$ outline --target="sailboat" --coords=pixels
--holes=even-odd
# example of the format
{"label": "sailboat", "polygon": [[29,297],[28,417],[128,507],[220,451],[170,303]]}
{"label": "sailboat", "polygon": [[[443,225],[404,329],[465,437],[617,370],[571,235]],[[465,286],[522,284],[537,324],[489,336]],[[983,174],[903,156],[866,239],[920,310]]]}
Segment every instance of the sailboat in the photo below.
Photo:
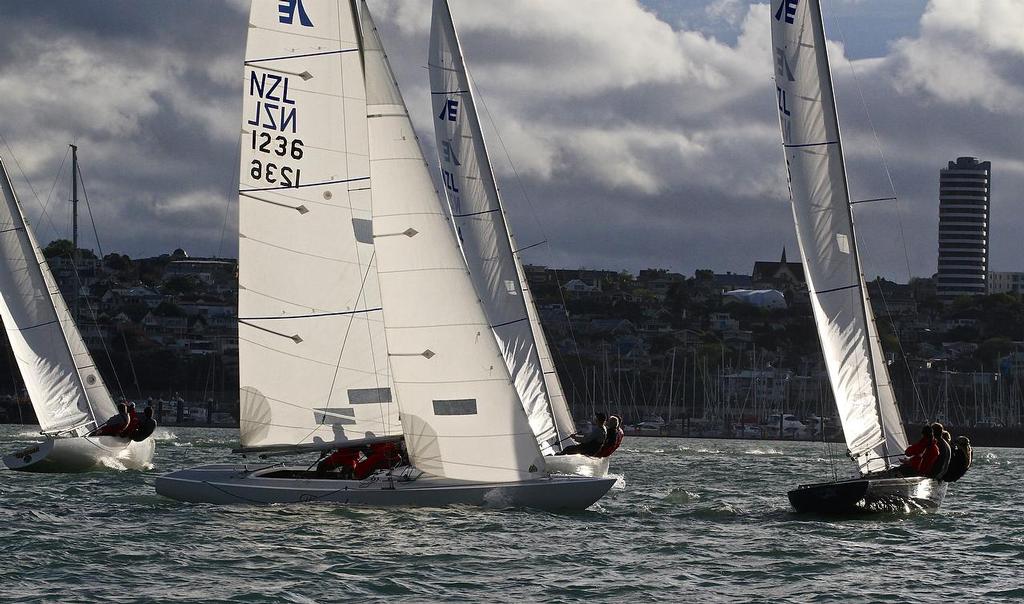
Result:
{"label": "sailboat", "polygon": [[570,442],[569,438],[576,430],[522,266],[514,247],[486,146],[476,106],[472,84],[447,0],[434,0],[429,53],[429,69],[437,150],[448,207],[471,278],[525,410],[539,446],[551,471],[603,476],[607,474],[610,459],[576,455],[553,456]]}
{"label": "sailboat", "polygon": [[184,501],[222,503],[325,502],[372,506],[461,504],[585,509],[611,489],[614,479],[551,475],[469,277],[455,235],[429,173],[407,111],[368,8],[351,0],[307,0],[287,3],[252,2],[245,65],[239,233],[240,253],[239,327],[241,400],[240,453],[256,456],[362,446],[391,441],[404,443],[409,464],[377,472],[363,481],[318,475],[309,465],[261,463],[212,465],[170,473],[156,479],[157,493]]}
{"label": "sailboat", "polygon": [[944,483],[925,477],[896,477],[892,472],[907,446],[907,439],[885,361],[860,262],[819,0],[776,0],[772,7],[772,35],[779,116],[789,178],[792,207],[816,326],[850,456],[860,473],[858,478],[798,486],[787,495],[797,511],[838,512],[909,504],[932,510],[941,504],[946,488]]}
{"label": "sailboat", "polygon": [[[10,469],[33,472],[81,472],[104,466],[146,469],[151,462],[155,446],[152,438],[139,442],[112,436],[87,436],[98,426],[117,413],[113,400],[79,332],[25,216],[4,163],[0,159],[0,183],[4,201],[0,208],[0,314],[18,366],[45,440],[3,457],[4,464]],[[77,176],[77,161],[73,165],[73,184]]]}

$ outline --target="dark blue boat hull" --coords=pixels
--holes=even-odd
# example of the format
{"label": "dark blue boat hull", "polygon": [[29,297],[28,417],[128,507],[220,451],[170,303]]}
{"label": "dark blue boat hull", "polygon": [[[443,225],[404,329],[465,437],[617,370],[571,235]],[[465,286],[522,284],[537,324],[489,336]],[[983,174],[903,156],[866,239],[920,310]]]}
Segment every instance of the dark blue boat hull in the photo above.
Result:
{"label": "dark blue boat hull", "polygon": [[838,514],[877,511],[893,511],[936,510],[941,504],[946,491],[946,483],[925,477],[875,477],[867,476],[862,478],[805,485],[789,491],[788,496],[791,504],[797,512],[828,514]]}

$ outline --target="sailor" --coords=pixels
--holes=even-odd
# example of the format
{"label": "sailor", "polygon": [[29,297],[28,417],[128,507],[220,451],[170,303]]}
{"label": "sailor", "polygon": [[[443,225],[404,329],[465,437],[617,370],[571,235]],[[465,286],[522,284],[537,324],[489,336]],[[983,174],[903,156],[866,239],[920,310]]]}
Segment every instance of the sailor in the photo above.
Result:
{"label": "sailor", "polygon": [[609,457],[620,446],[624,436],[624,433],[621,427],[621,421],[619,417],[613,415],[608,418],[606,425],[607,435],[604,444],[595,457]]}
{"label": "sailor", "polygon": [[[933,438],[938,448],[938,455],[935,461],[927,471],[926,475],[931,478],[937,479],[941,479],[947,470],[950,463],[951,455],[951,451],[948,434],[940,422],[932,423],[932,428]],[[944,439],[944,432],[946,436]]]}
{"label": "sailor", "polygon": [[129,420],[127,424],[118,435],[123,438],[130,438],[138,428],[140,420],[135,408],[135,403],[131,402],[127,402],[127,412]]}
{"label": "sailor", "polygon": [[341,479],[352,479],[359,458],[360,452],[357,447],[349,447],[347,448],[340,448],[323,459],[317,465],[316,471],[318,475],[325,475],[329,472],[336,470]]}
{"label": "sailor", "polygon": [[926,424],[922,429],[920,439],[904,451],[907,457],[901,466],[895,471],[898,476],[910,476],[925,475],[927,470],[932,466],[939,453],[938,447],[935,443],[931,426]]}
{"label": "sailor", "polygon": [[118,404],[118,414],[111,417],[105,423],[90,434],[92,436],[116,436],[128,426],[130,419],[127,406],[124,402]]}
{"label": "sailor", "polygon": [[603,413],[596,413],[594,421],[586,434],[577,433],[569,436],[578,443],[567,447],[562,450],[559,455],[581,454],[591,456],[596,455],[604,445],[607,435],[607,431],[605,427],[606,415]]}
{"label": "sailor", "polygon": [[393,443],[389,442],[371,444],[366,450],[366,458],[357,464],[354,469],[354,478],[357,480],[362,480],[368,477],[376,471],[380,470],[393,468],[401,463],[401,456],[397,446]]}
{"label": "sailor", "polygon": [[157,427],[157,423],[154,417],[154,410],[152,406],[148,406],[144,411],[143,417],[139,422],[137,427],[131,435],[131,440],[138,442],[142,442],[151,436]]}
{"label": "sailor", "polygon": [[973,452],[970,443],[969,438],[965,436],[958,436],[953,446],[949,467],[943,477],[943,480],[947,482],[955,482],[961,478],[971,466],[973,459]]}

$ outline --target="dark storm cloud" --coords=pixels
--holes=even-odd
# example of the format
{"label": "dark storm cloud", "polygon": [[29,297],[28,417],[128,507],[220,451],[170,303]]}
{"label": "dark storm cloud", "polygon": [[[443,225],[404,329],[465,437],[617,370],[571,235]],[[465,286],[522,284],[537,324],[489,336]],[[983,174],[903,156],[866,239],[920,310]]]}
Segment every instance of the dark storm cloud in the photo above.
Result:
{"label": "dark storm cloud", "polygon": [[[481,98],[489,146],[520,246],[550,240],[528,254],[535,263],[635,270],[657,265],[689,273],[698,268],[748,272],[754,260],[776,258],[784,244],[796,256],[771,78],[768,6],[743,0],[691,2],[603,0],[600,10],[580,11],[578,3],[522,0],[499,3],[452,0],[452,8]],[[244,2],[85,1],[19,2],[0,0],[0,86],[6,92],[0,129],[44,198],[70,141],[79,141],[90,194],[106,249],[137,255],[163,253],[181,245],[194,254],[235,253],[239,94],[246,16]],[[854,197],[887,197],[890,187],[860,98],[863,94],[901,199],[900,204],[869,204],[856,210],[867,272],[906,278],[908,259],[913,275],[935,271],[937,170],[960,154],[994,161],[993,268],[1019,271],[1020,192],[1024,187],[1019,107],[1024,104],[1024,49],[987,20],[970,18],[975,6],[947,0],[917,0],[896,6],[877,0],[833,0],[830,4],[855,58],[856,82],[838,45],[832,56]],[[426,59],[429,0],[370,0],[427,156],[434,163]],[[998,21],[1011,31],[1021,9],[1006,5]],[[68,194],[58,191],[50,202],[56,223],[67,214],[57,206]],[[871,26],[880,9],[886,11],[886,27]]]}
{"label": "dark storm cloud", "polygon": [[[61,2],[2,2],[0,29],[0,75],[7,91],[6,114],[0,130],[34,183],[51,183],[70,142],[77,142],[90,197],[105,251],[117,250],[136,255],[158,254],[182,245],[200,253],[217,253],[230,181],[237,178],[237,129],[233,128],[240,105],[238,94],[246,17],[234,4],[221,2],[77,1]],[[40,238],[67,236],[66,214],[57,207],[49,220],[39,219]],[[66,200],[66,168],[51,205]],[[40,215],[39,205],[23,194],[30,217]],[[23,187],[21,174],[15,172],[16,186]]]}

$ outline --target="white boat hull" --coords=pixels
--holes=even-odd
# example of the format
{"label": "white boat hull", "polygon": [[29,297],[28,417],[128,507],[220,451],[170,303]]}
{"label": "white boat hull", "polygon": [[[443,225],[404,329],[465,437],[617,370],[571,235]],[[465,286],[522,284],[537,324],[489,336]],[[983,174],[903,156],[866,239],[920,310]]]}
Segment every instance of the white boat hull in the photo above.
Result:
{"label": "white boat hull", "polygon": [[157,477],[155,486],[158,494],[184,502],[224,504],[269,504],[322,502],[336,504],[380,507],[389,506],[434,507],[452,505],[474,505],[488,507],[527,507],[553,510],[558,509],[583,510],[599,500],[615,484],[615,479],[574,476],[554,476],[516,483],[483,483],[454,480],[422,474],[414,479],[377,474],[363,481],[316,477],[304,467],[221,465],[209,465],[170,473]]}
{"label": "white boat hull", "polygon": [[4,464],[11,470],[32,472],[61,473],[81,472],[104,468],[143,470],[150,467],[155,447],[153,438],[138,442],[111,436],[81,437],[48,438],[44,441],[3,457]]}
{"label": "white boat hull", "polygon": [[545,457],[545,465],[550,474],[572,474],[591,477],[606,477],[609,472],[610,457],[599,458],[576,454],[578,455],[555,455]]}

